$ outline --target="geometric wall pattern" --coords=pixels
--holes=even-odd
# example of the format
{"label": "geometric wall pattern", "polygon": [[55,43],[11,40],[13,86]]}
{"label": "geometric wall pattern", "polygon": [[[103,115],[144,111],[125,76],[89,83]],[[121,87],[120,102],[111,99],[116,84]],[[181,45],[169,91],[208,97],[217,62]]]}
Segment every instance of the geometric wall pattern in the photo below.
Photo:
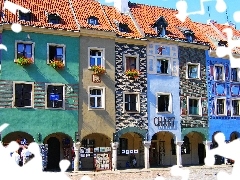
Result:
{"label": "geometric wall pattern", "polygon": [[[116,43],[115,46],[115,55],[116,53],[115,62],[115,89],[116,117],[116,132],[127,127],[136,127],[143,130],[148,130],[147,103],[147,71],[146,50],[146,46],[140,46],[125,44]],[[124,54],[139,55],[139,66],[140,76],[136,79],[129,79],[125,74],[124,67],[124,63],[123,56]],[[124,104],[123,96],[123,92],[140,92],[140,113],[125,113],[123,110],[123,102]]]}
{"label": "geometric wall pattern", "polygon": [[[179,66],[180,86],[179,93],[180,97],[181,113],[181,127],[184,128],[208,127],[208,111],[207,96],[206,63],[205,51],[200,49],[183,47],[179,46]],[[197,97],[201,98],[202,112],[202,116],[189,116],[187,110],[187,99],[188,95],[190,97]],[[200,79],[187,79],[186,77],[187,63],[200,63]]]}

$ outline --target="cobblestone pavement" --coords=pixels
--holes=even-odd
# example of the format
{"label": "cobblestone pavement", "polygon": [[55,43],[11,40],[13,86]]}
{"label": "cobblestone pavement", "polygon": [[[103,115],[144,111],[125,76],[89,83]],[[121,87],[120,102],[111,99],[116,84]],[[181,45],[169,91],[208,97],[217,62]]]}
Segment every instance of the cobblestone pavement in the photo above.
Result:
{"label": "cobblestone pavement", "polygon": [[[111,171],[94,172],[86,171],[82,171],[75,173],[74,172],[70,173],[69,172],[69,177],[73,180],[80,180],[82,176],[86,175],[90,176],[93,180],[154,180],[157,176],[157,174],[159,174],[165,178],[165,180],[181,180],[181,177],[172,177],[170,174],[170,168],[156,168],[147,170],[142,169],[138,169],[122,170],[113,172]],[[224,165],[218,165],[220,166],[215,166],[211,167],[201,166],[183,167],[183,169],[189,169],[190,173],[189,180],[217,180],[217,173],[220,171],[225,171],[229,173],[231,173],[232,169],[232,166]]]}

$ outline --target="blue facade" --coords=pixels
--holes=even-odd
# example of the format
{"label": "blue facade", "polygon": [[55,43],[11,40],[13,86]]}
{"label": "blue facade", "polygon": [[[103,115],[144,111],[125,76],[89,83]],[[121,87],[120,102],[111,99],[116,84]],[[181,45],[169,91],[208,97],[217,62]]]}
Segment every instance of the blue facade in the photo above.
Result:
{"label": "blue facade", "polygon": [[[168,45],[156,43],[149,43],[147,50],[147,59],[148,63],[147,70],[147,80],[148,94],[147,92],[148,100],[148,108],[149,136],[150,140],[155,133],[162,131],[172,132],[171,133],[176,136],[173,138],[181,139],[180,114],[180,109],[179,86],[179,74],[178,47],[174,45]],[[164,70],[163,66],[167,67],[167,70]],[[163,102],[169,102],[169,104],[161,103]],[[166,97],[166,100],[160,99]],[[167,109],[164,109],[166,105],[167,105]],[[167,64],[165,63],[167,60]]]}
{"label": "blue facade", "polygon": [[225,134],[226,140],[231,140],[230,137],[234,131],[237,135],[240,130],[240,115],[239,111],[240,99],[240,84],[238,76],[238,72],[231,68],[230,60],[220,58],[210,57],[209,53],[210,52],[206,51],[206,60],[207,72],[208,102],[209,129],[209,135],[208,139],[211,140],[215,132],[221,132]]}

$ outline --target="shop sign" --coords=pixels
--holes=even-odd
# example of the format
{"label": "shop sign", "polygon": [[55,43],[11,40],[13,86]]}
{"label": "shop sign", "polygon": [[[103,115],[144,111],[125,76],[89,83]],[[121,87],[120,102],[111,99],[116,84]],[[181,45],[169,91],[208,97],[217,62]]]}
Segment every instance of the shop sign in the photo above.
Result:
{"label": "shop sign", "polygon": [[169,130],[173,130],[177,129],[177,121],[175,121],[175,117],[154,117],[154,125],[158,127],[159,130],[165,130],[163,129]]}
{"label": "shop sign", "polygon": [[122,154],[134,154],[132,153],[137,154],[138,153],[138,149],[134,150],[122,150]]}

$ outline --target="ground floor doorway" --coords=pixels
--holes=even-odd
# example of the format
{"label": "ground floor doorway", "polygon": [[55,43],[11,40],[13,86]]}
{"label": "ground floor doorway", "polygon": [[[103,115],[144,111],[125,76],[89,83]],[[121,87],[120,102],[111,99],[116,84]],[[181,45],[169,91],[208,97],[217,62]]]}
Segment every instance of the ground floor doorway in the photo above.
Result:
{"label": "ground floor doorway", "polygon": [[55,137],[51,137],[47,140],[48,148],[48,158],[47,169],[50,170],[55,170],[53,169],[59,170],[60,154],[60,141]]}

